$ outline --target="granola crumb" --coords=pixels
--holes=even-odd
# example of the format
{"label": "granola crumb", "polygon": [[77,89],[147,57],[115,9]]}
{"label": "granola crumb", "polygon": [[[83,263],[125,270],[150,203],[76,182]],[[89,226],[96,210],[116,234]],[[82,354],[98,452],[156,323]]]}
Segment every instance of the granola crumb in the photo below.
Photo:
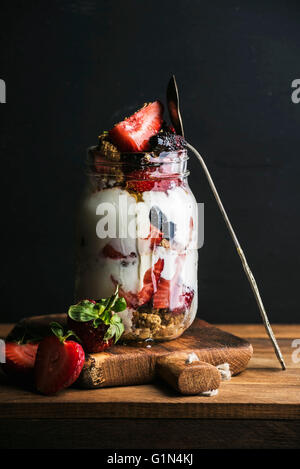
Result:
{"label": "granola crumb", "polygon": [[162,247],[166,248],[166,249],[170,248],[170,244],[169,240],[168,240],[164,238],[165,239],[162,239],[161,243],[160,243]]}

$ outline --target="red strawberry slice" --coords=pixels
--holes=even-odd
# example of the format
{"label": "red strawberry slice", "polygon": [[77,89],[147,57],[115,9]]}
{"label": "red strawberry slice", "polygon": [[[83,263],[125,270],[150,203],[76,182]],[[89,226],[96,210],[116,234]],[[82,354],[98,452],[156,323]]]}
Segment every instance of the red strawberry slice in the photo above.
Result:
{"label": "red strawberry slice", "polygon": [[189,242],[190,244],[193,238],[194,222],[192,217],[190,217],[189,230]]}
{"label": "red strawberry slice", "polygon": [[154,191],[159,191],[164,192],[174,187],[181,185],[182,183],[181,179],[175,175],[171,177],[166,177],[162,174],[161,178],[159,177],[160,173],[154,168],[149,168],[146,170],[136,170],[131,172],[126,184],[126,188],[137,192]]}
{"label": "red strawberry slice", "polygon": [[169,308],[170,300],[170,280],[167,280],[163,278],[161,278],[156,292],[153,297],[153,307],[159,309],[164,308],[162,309]]}
{"label": "red strawberry slice", "polygon": [[150,246],[152,250],[155,246],[160,244],[162,240],[163,236],[163,233],[155,226],[151,224],[150,225],[150,232],[148,237],[144,239],[150,240]]}
{"label": "red strawberry slice", "polygon": [[106,244],[102,250],[102,253],[104,257],[116,260],[120,260],[121,259],[129,261],[137,257],[137,254],[134,252],[129,253],[131,254],[125,255],[118,251],[110,244]]}
{"label": "red strawberry slice", "polygon": [[116,250],[114,248],[111,244],[106,244],[104,248],[103,247],[102,252],[104,256],[105,257],[113,259],[123,259],[127,256],[125,256],[123,254]]}
{"label": "red strawberry slice", "polygon": [[7,342],[5,345],[5,354],[6,362],[2,366],[3,369],[9,376],[18,378],[25,377],[31,375],[33,371],[35,362],[38,345],[38,343],[33,343],[19,344],[15,342]]}
{"label": "red strawberry slice", "polygon": [[137,170],[133,171],[128,175],[128,179],[126,184],[126,188],[129,190],[134,190],[132,191],[140,192],[151,191],[155,184],[155,179],[151,180],[152,173],[157,169],[155,168],[149,168],[146,170]]}
{"label": "red strawberry slice", "polygon": [[[178,175],[175,174],[171,177],[159,172],[156,168],[149,168],[146,170],[136,170],[130,173],[130,179],[127,180],[126,187],[128,190],[132,190],[138,192],[153,191],[157,191],[164,192],[168,190],[177,186],[181,186],[182,182]],[[161,173],[161,177],[159,177]]]}
{"label": "red strawberry slice", "polygon": [[[129,291],[124,291],[123,287],[119,287],[119,295],[125,298],[128,307],[134,308],[134,309],[148,302],[151,298],[154,292],[156,292],[158,283],[164,264],[164,259],[158,259],[154,266],[150,268],[145,272],[143,282],[143,287],[138,294],[133,293]],[[118,282],[111,275],[112,282],[117,286]]]}
{"label": "red strawberry slice", "polygon": [[37,390],[46,395],[55,393],[73,384],[78,377],[83,367],[85,359],[85,355],[82,346],[76,342],[70,340],[62,343],[56,336],[51,336],[43,339],[38,348],[35,367],[35,378]]}
{"label": "red strawberry slice", "polygon": [[172,308],[172,313],[176,314],[184,312],[189,309],[193,300],[194,296],[194,290],[184,285],[182,287],[181,293],[178,299],[178,304],[179,305],[174,308]]}
{"label": "red strawberry slice", "polygon": [[123,121],[115,125],[112,130],[109,131],[109,139],[117,146],[120,151],[126,152],[126,151],[130,152],[145,151],[149,150],[149,139],[158,133],[163,123],[163,106],[159,101],[155,101],[146,105],[131,116]]}
{"label": "red strawberry slice", "polygon": [[130,291],[124,291],[120,286],[119,288],[119,292],[120,296],[124,297],[128,306],[132,308],[137,308],[138,304],[138,301],[137,294],[133,293]]}
{"label": "red strawberry slice", "polygon": [[172,178],[168,177],[168,178],[161,179],[157,181],[152,189],[154,191],[164,192],[168,190],[176,187],[181,185],[182,184],[182,180],[180,178],[176,177]]}
{"label": "red strawberry slice", "polygon": [[164,259],[158,259],[158,261],[154,264],[153,268],[149,268],[145,273],[143,281],[144,285],[138,295],[138,302],[140,306],[148,302],[156,291],[157,291],[157,287],[160,276],[164,266]]}
{"label": "red strawberry slice", "polygon": [[126,185],[127,189],[133,191],[143,193],[141,192],[151,191],[153,188],[155,184],[155,181],[152,181],[147,180],[143,181],[128,181]]}
{"label": "red strawberry slice", "polygon": [[158,309],[162,308],[164,309],[168,308],[174,313],[181,313],[185,311],[190,308],[194,295],[194,290],[189,288],[184,285],[181,285],[177,283],[173,285],[172,281],[161,278],[158,287],[157,291],[153,297],[153,307]]}
{"label": "red strawberry slice", "polygon": [[163,309],[167,308],[172,309],[178,306],[181,306],[180,296],[182,292],[182,286],[179,279],[181,273],[182,267],[185,257],[185,255],[179,255],[176,260],[176,269],[174,275],[171,280],[167,280],[162,277],[160,278],[157,289],[153,297],[153,307],[158,309],[163,308]]}

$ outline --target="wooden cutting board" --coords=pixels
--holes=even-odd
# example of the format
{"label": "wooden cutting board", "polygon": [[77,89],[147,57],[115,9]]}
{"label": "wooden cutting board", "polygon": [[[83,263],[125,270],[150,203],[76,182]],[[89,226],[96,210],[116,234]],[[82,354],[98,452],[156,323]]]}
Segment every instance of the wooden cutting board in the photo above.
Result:
{"label": "wooden cutting board", "polygon": [[[216,366],[223,363],[229,363],[231,374],[236,375],[245,369],[253,353],[253,348],[249,342],[219,329],[200,319],[196,319],[190,328],[178,339],[153,345],[147,349],[146,345],[115,345],[105,352],[87,355],[84,367],[77,383],[82,387],[88,389],[115,386],[143,384],[153,381],[156,376],[156,363],[159,358],[174,352],[183,352],[190,353],[195,352],[199,360]],[[24,327],[42,334],[49,329],[48,325],[53,320],[65,325],[66,315],[49,315],[32,317],[20,321],[7,338],[13,338],[20,334]]]}

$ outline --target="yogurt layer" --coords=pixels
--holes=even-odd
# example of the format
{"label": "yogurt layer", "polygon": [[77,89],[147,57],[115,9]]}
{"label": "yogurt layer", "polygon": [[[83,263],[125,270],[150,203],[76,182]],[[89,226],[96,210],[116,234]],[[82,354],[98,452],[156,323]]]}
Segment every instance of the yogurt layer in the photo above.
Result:
{"label": "yogurt layer", "polygon": [[[196,301],[197,281],[197,267],[198,253],[196,248],[197,234],[197,204],[190,190],[186,187],[178,186],[165,192],[155,191],[144,191],[141,200],[125,190],[118,187],[108,188],[98,191],[87,193],[83,199],[79,216],[77,239],[78,251],[78,262],[76,284],[76,301],[85,298],[96,299],[109,297],[118,283],[123,291],[138,296],[144,286],[145,274],[153,269],[159,259],[163,259],[163,268],[160,275],[161,279],[171,282],[179,267],[180,273],[178,282],[188,291],[196,293],[192,302],[193,310]],[[160,212],[168,222],[173,224],[174,230],[172,239],[153,247],[149,239],[150,229],[150,210],[154,208]],[[130,306],[120,314],[124,323],[126,333],[131,333],[133,329],[133,310]],[[190,311],[188,317],[194,317],[195,311]]]}

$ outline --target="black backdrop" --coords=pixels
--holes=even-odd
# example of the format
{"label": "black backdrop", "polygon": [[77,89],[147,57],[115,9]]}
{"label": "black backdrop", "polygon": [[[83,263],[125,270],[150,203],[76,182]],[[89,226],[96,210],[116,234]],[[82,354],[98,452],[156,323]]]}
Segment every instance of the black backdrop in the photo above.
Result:
{"label": "black backdrop", "polygon": [[[1,194],[1,321],[12,321],[29,314],[64,311],[73,300],[74,266],[74,229],[76,206],[83,184],[82,165],[87,145],[95,143],[100,130],[109,128],[116,120],[148,101],[157,98],[164,99],[165,87],[171,74],[175,73],[179,84],[186,136],[205,156],[260,286],[270,319],[275,322],[298,322],[299,266],[299,178],[300,106],[291,102],[291,81],[300,77],[299,57],[300,47],[300,9],[295,2],[168,0],[29,1],[2,1],[0,14],[1,28],[0,78],[6,81],[8,102],[0,104]],[[259,317],[251,292],[224,224],[197,161],[190,159],[190,183],[198,201],[205,203],[205,245],[199,252],[199,316],[214,322],[256,322]]]}

